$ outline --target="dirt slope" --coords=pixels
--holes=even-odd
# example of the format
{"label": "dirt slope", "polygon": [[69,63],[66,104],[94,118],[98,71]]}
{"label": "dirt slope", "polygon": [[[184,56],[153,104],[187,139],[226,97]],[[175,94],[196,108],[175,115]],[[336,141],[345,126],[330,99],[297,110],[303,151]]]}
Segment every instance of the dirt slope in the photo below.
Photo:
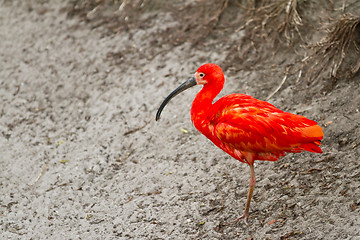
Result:
{"label": "dirt slope", "polygon": [[[199,88],[194,88],[180,95],[165,108],[160,122],[153,121],[156,111],[165,96],[196,71],[197,67],[206,62],[226,64],[231,43],[242,36],[242,31],[218,30],[210,34],[198,44],[181,40],[175,44],[163,41],[179,21],[173,13],[156,10],[142,13],[143,24],[120,28],[110,34],[108,26],[95,26],[79,17],[68,17],[69,2],[53,1],[0,1],[0,230],[0,239],[280,239],[360,239],[360,121],[360,74],[348,80],[339,80],[330,88],[323,88],[326,81],[324,77],[309,87],[305,84],[295,84],[297,76],[290,77],[269,101],[283,110],[300,114],[317,121],[324,129],[323,154],[300,153],[288,155],[277,162],[257,162],[255,169],[257,178],[248,227],[241,223],[230,225],[225,224],[238,217],[243,210],[248,189],[249,173],[247,166],[233,159],[215,147],[192,126],[189,114],[191,102]],[[226,85],[220,96],[235,92],[242,92],[265,100],[282,83],[284,62],[275,68],[268,67],[272,62],[263,61],[263,68],[243,70],[235,58],[226,72]],[[292,54],[285,50],[273,61],[292,59]]]}

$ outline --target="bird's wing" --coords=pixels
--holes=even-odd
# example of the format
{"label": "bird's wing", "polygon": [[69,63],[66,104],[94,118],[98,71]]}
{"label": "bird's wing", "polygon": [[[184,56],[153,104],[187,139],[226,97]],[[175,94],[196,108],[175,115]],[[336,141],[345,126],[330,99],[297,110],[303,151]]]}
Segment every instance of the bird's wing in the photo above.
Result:
{"label": "bird's wing", "polygon": [[214,104],[214,110],[210,122],[212,126],[213,135],[215,136],[224,144],[240,151],[262,153],[289,151],[300,151],[296,149],[302,144],[313,142],[322,138],[322,130],[315,122],[302,116],[281,111],[269,103],[255,99],[250,96],[239,94],[233,94],[220,99],[220,100]]}

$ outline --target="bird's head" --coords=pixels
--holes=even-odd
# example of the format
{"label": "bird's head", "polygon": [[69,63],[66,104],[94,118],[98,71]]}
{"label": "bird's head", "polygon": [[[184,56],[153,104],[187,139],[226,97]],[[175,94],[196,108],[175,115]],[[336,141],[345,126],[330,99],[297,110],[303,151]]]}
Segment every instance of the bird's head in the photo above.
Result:
{"label": "bird's head", "polygon": [[198,68],[198,69],[194,75],[195,77],[196,82],[199,86],[199,84],[206,85],[204,84],[219,85],[222,89],[224,82],[224,75],[222,70],[218,65],[210,63],[207,63]]}
{"label": "bird's head", "polygon": [[207,87],[210,87],[214,90],[219,92],[223,87],[225,78],[221,68],[217,64],[207,63],[198,68],[193,77],[192,77],[183,83],[181,85],[168,95],[159,108],[156,115],[156,121],[160,119],[161,113],[167,103],[174,97],[183,91],[187,89],[196,85],[203,85]]}

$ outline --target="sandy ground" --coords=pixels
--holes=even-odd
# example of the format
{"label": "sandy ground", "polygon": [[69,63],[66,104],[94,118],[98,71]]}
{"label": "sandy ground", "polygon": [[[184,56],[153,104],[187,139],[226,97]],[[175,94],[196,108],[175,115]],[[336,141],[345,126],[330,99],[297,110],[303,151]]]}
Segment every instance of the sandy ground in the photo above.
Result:
{"label": "sandy ground", "polygon": [[[190,76],[203,63],[225,61],[221,43],[196,48],[187,42],[174,47],[158,46],[156,55],[151,44],[165,24],[175,24],[176,20],[166,13],[159,13],[146,28],[136,28],[113,35],[106,35],[101,27],[94,29],[76,18],[68,18],[63,10],[66,4],[59,1],[0,1],[0,8],[0,210],[0,239],[277,239],[360,239],[360,152],[359,148],[360,90],[359,74],[354,79],[338,83],[331,92],[322,93],[318,84],[311,90],[305,88],[299,91],[288,84],[269,101],[284,110],[304,115],[319,122],[324,128],[323,154],[300,153],[288,155],[277,162],[257,162],[255,169],[257,178],[248,227],[241,222],[230,225],[225,224],[242,214],[248,188],[249,173],[247,165],[238,162],[215,147],[192,126],[189,113],[192,99],[199,88],[195,88],[180,95],[166,107],[159,122],[153,121],[157,108],[167,94]],[[221,96],[234,92],[242,92],[264,100],[281,82],[281,78],[261,79],[257,72],[226,72],[227,82]],[[236,38],[240,32],[229,37]]]}

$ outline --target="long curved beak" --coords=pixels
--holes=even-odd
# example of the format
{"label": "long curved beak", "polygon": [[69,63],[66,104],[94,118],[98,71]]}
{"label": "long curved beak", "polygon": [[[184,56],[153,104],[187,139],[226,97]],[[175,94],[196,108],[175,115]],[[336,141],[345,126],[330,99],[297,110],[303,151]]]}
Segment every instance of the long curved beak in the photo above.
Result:
{"label": "long curved beak", "polygon": [[156,114],[156,120],[157,122],[160,118],[161,113],[167,103],[174,97],[185,90],[196,85],[198,85],[194,76],[183,83],[167,96],[166,98],[160,106]]}

